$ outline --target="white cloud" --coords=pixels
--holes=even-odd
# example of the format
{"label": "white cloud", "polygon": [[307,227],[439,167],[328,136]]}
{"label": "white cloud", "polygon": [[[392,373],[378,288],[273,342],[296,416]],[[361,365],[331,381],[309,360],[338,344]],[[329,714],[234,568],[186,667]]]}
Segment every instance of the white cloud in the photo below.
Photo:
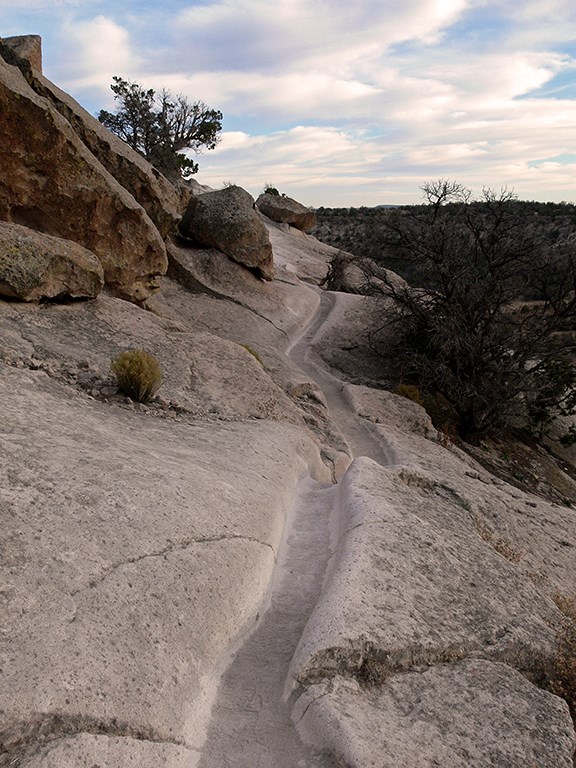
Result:
{"label": "white cloud", "polygon": [[[61,82],[74,90],[107,88],[115,74],[130,77],[138,68],[140,57],[135,55],[128,31],[107,16],[100,15],[90,19],[78,22],[68,17],[62,26],[61,39],[65,40],[64,55],[59,60],[58,68],[61,75]],[[109,104],[112,98],[106,92],[106,100]]]}
{"label": "white cloud", "polygon": [[21,12],[25,12],[31,10],[53,10],[66,7],[68,8],[86,5],[91,0],[2,0],[2,10],[8,10],[12,8],[19,10]]}
{"label": "white cloud", "polygon": [[568,40],[573,37],[576,9],[573,0],[360,0],[345,4],[340,0],[206,0],[202,4],[173,0],[157,4],[137,0],[111,5],[111,0],[44,2],[22,0],[23,8],[51,9],[42,17],[61,27],[59,41],[44,39],[46,74],[84,103],[91,98],[95,107],[109,107],[113,99],[109,87],[113,75],[121,75],[157,89],[165,87],[223,110],[226,130],[218,149],[201,157],[201,180],[216,184],[231,179],[257,193],[267,180],[315,206],[335,200],[372,204],[417,198],[422,179],[447,174],[475,187],[509,185],[529,197],[573,198],[574,167],[553,159],[573,151],[576,100],[552,96],[568,96],[576,62]]}
{"label": "white cloud", "polygon": [[446,25],[452,23],[466,6],[466,0],[406,0],[402,3],[377,0],[359,0],[344,5],[340,0],[278,0],[274,3],[264,0],[219,0],[215,2],[186,9],[173,21],[174,41],[182,50],[186,47],[195,64],[207,63],[210,68],[230,69],[233,65],[240,70],[280,70],[286,66],[304,72],[309,68],[332,66],[340,70],[351,61],[357,61],[364,55],[373,56],[373,51],[383,52],[392,45],[410,40],[436,40]]}

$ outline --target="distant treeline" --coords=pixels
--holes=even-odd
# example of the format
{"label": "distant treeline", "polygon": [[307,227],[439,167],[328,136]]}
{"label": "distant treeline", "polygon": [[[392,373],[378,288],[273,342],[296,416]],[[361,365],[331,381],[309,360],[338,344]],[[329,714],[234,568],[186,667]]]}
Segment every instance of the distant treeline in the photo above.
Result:
{"label": "distant treeline", "polygon": [[[420,284],[420,276],[414,262],[407,263],[397,257],[385,227],[390,216],[396,217],[403,212],[408,216],[426,210],[424,205],[412,206],[341,208],[316,208],[317,224],[312,234],[323,242],[360,257],[368,257],[382,263],[415,285]],[[563,202],[559,203],[511,200],[506,203],[512,215],[523,220],[523,226],[534,229],[551,246],[572,237],[576,249],[576,204]],[[462,216],[462,206],[448,204],[444,207],[448,214],[453,207],[454,215]],[[482,214],[484,202],[471,202],[470,207],[477,214]]]}

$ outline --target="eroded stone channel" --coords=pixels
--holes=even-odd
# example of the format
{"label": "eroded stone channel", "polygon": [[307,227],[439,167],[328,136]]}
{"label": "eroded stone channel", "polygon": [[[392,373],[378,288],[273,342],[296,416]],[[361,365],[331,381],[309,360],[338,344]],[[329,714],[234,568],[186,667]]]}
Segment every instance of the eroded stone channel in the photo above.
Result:
{"label": "eroded stone channel", "polygon": [[[303,743],[292,721],[293,696],[287,688],[291,660],[310,615],[319,598],[331,553],[332,532],[337,512],[337,485],[321,485],[307,477],[301,482],[288,517],[268,600],[268,608],[256,620],[255,629],[236,653],[222,676],[199,766],[206,768],[334,768],[337,764],[331,755],[312,749]],[[393,457],[371,436],[369,426],[353,412],[342,393],[342,383],[327,368],[313,350],[314,341],[319,338],[337,302],[336,294],[323,294],[320,309],[302,335],[293,343],[288,352],[291,359],[320,386],[326,398],[331,417],[355,455],[367,455],[381,463],[391,463]]]}
{"label": "eroded stone channel", "polygon": [[329,757],[306,747],[301,741],[291,719],[292,701],[286,698],[284,689],[292,656],[308,618],[319,596],[325,569],[330,555],[328,534],[334,496],[334,486],[323,486],[307,478],[301,483],[286,525],[286,533],[271,589],[269,608],[258,618],[256,628],[234,657],[222,678],[199,768],[295,768],[331,768],[335,765]]}

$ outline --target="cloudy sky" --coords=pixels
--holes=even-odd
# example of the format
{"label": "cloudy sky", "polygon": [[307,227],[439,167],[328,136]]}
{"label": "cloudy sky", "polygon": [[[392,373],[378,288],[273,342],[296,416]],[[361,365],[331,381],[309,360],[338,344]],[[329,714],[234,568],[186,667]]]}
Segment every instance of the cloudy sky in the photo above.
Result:
{"label": "cloudy sky", "polygon": [[419,201],[422,182],[440,177],[456,179],[479,193],[483,186],[513,188],[520,198],[576,202],[576,3],[572,0],[120,0],[0,0],[0,36],[37,33],[43,36],[44,73],[92,112],[112,108],[111,77],[116,74],[156,89],[166,87],[224,112],[222,139],[217,149],[201,155],[198,180],[215,187],[233,181],[257,195],[268,182],[309,206],[377,205]]}

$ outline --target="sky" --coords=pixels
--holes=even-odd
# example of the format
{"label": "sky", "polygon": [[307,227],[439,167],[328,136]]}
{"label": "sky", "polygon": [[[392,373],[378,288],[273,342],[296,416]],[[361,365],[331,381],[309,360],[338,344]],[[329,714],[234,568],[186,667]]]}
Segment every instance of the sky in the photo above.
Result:
{"label": "sky", "polygon": [[217,149],[200,154],[197,180],[215,188],[234,182],[257,196],[268,183],[308,206],[366,206],[420,202],[422,183],[439,178],[455,179],[479,195],[484,187],[512,189],[521,199],[576,202],[576,2],[572,0],[120,0],[0,0],[0,36],[39,34],[43,40],[44,74],[93,113],[114,108],[111,80],[115,74],[159,91],[162,87],[224,112],[223,128]]}

